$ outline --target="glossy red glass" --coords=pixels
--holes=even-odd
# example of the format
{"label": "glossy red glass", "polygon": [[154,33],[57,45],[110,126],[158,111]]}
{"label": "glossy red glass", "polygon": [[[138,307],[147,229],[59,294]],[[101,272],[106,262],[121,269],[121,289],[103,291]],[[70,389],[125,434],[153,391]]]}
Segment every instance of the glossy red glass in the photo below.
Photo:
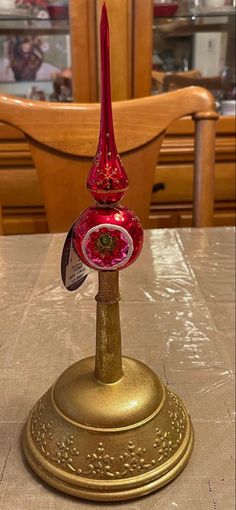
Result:
{"label": "glossy red glass", "polygon": [[101,115],[100,132],[97,153],[88,176],[87,186],[97,203],[86,209],[80,216],[73,226],[73,240],[76,251],[82,261],[88,266],[97,270],[115,270],[127,267],[136,260],[141,251],[143,242],[143,229],[135,213],[117,203],[123,196],[128,186],[128,179],[117,151],[114,135],[112,114],[110,80],[109,47],[109,33],[106,7],[104,3],[102,10],[100,30],[101,44]]}
{"label": "glossy red glass", "polygon": [[154,9],[154,17],[169,17],[174,16],[178,8],[178,2],[174,0],[172,1],[166,1],[155,2],[153,9]]}
{"label": "glossy red glass", "polygon": [[100,130],[98,146],[95,158],[89,173],[87,182],[87,186],[96,201],[103,204],[113,204],[119,201],[123,196],[128,186],[128,179],[124,168],[116,148],[114,133],[111,100],[110,72],[109,49],[109,28],[106,7],[104,3],[102,10],[100,27],[101,55],[101,111]]}
{"label": "glossy red glass", "polygon": [[82,261],[88,266],[95,269],[111,270],[120,269],[127,267],[136,260],[141,251],[143,243],[143,230],[139,220],[135,214],[130,210],[120,205],[107,207],[93,205],[85,210],[79,217],[74,226],[73,232],[74,246]]}

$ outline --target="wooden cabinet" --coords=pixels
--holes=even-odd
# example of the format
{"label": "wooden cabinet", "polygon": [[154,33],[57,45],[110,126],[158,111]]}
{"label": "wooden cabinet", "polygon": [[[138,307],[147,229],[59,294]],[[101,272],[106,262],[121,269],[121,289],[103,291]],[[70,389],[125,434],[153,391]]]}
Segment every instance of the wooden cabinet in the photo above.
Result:
{"label": "wooden cabinet", "polygon": [[[153,36],[153,0],[106,0],[109,15],[111,46],[111,76],[113,101],[135,97],[142,97],[151,93],[151,79]],[[36,171],[33,164],[29,148],[22,134],[9,126],[0,124],[0,218],[2,216],[4,233],[9,234],[47,232],[48,228]],[[191,225],[192,207],[192,170],[194,146],[193,135],[194,124],[189,117],[175,123],[168,131],[164,140],[158,165],[156,169],[153,191],[150,204],[150,228],[163,227],[182,227]],[[99,65],[98,38],[99,14],[103,0],[69,0],[71,50],[74,100],[80,102],[98,101],[99,96]],[[221,117],[217,124],[216,148],[215,225],[234,225],[235,189],[235,117]]]}
{"label": "wooden cabinet", "polygon": [[[193,122],[189,117],[176,122],[168,131],[164,140],[158,165],[156,169],[155,176],[154,190],[158,187],[157,191],[153,191],[150,209],[150,228],[165,227],[184,227],[191,226],[192,218],[192,191],[193,171],[194,141],[193,137],[194,127]],[[235,224],[235,117],[220,117],[217,123],[216,134],[215,157],[215,209],[214,220],[215,226]]]}
{"label": "wooden cabinet", "polygon": [[39,187],[37,174],[33,164],[29,148],[22,134],[12,127],[0,124],[0,204],[2,208],[2,212],[3,234],[9,234],[32,233],[44,232],[48,231],[46,218],[43,206],[43,199]]}
{"label": "wooden cabinet", "polygon": [[[11,16],[4,14],[5,10],[0,8],[0,92],[26,97],[32,94],[35,87],[48,100],[52,95],[53,91],[52,76],[62,68],[71,68],[72,74],[72,97],[74,101],[84,103],[98,101],[100,96],[99,73],[100,60],[99,49],[99,36],[100,14],[103,0],[68,0],[68,11],[63,19],[47,18],[46,10],[39,18],[29,7],[14,9]],[[112,97],[113,101],[149,95],[151,91],[152,37],[153,4],[151,0],[106,0],[110,27],[111,77]],[[37,39],[38,49],[41,56],[41,63],[31,78],[21,75],[21,80],[17,79],[12,69],[12,62],[9,58],[9,38],[16,38],[18,46],[21,40],[29,39],[29,43]],[[15,52],[23,51],[21,46]],[[25,68],[29,59],[25,59]]]}
{"label": "wooden cabinet", "polygon": [[[153,35],[152,31],[153,13],[153,0],[106,0],[109,19],[110,35],[111,77],[112,100],[117,101],[137,97],[142,97],[151,94],[151,78]],[[81,102],[90,102],[99,100],[100,93],[99,72],[100,61],[99,50],[99,34],[100,14],[103,0],[69,0],[70,13],[71,43],[73,86],[73,93],[74,101]]]}
{"label": "wooden cabinet", "polygon": [[[0,205],[2,206],[3,228],[5,234],[36,233],[48,231],[47,223],[41,194],[36,171],[33,165],[29,148],[22,134],[15,129],[0,123]],[[165,227],[183,227],[191,225],[192,207],[191,197],[192,191],[192,169],[194,145],[193,136],[193,123],[190,117],[177,122],[170,127],[164,140],[158,165],[155,172],[154,188],[159,187],[158,191],[153,191],[150,207],[150,228]],[[234,225],[235,191],[235,126],[233,117],[221,117],[217,124],[216,147],[215,211],[215,225]]]}

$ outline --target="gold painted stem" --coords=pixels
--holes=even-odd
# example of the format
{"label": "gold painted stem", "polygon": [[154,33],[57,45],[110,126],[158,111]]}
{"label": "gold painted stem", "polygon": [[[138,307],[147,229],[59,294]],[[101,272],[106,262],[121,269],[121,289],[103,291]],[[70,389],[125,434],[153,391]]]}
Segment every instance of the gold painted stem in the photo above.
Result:
{"label": "gold painted stem", "polygon": [[96,336],[96,350],[95,373],[95,378],[104,383],[113,383],[119,380],[122,376],[121,336],[119,309],[119,302],[120,298],[119,291],[119,271],[102,271],[98,273],[99,283],[98,293],[96,297],[97,305]]}

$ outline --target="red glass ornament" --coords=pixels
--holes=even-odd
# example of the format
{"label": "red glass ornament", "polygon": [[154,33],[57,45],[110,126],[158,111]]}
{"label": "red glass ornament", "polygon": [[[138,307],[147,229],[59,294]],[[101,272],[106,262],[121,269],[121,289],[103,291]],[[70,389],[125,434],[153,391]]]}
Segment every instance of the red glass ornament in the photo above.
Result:
{"label": "red glass ornament", "polygon": [[85,210],[80,216],[74,225],[73,234],[74,244],[75,248],[81,259],[86,265],[94,269],[101,270],[109,270],[122,269],[129,266],[137,258],[141,251],[143,243],[143,230],[139,220],[135,214],[130,210],[120,205],[114,207],[100,206],[93,205]]}
{"label": "red glass ornament", "polygon": [[109,50],[109,28],[106,7],[104,3],[102,10],[100,29],[101,53],[101,109],[100,132],[98,146],[94,161],[89,173],[87,182],[87,186],[95,200],[99,203],[104,204],[113,204],[119,201],[123,196],[128,186],[128,179],[119,155],[117,151],[114,134],[112,113],[111,98],[110,73]]}

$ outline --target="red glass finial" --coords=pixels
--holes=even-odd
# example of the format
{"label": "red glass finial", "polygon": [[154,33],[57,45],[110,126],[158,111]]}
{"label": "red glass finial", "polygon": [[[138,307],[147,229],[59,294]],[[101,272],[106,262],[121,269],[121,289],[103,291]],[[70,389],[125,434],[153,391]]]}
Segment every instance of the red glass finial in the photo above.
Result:
{"label": "red glass finial", "polygon": [[99,203],[104,204],[113,204],[119,201],[123,196],[128,186],[128,179],[120,158],[117,151],[114,134],[113,123],[111,100],[110,71],[109,50],[109,29],[106,5],[104,3],[102,9],[100,27],[101,63],[101,108],[100,131],[97,152],[88,176],[87,186],[95,200]]}
{"label": "red glass finial", "polygon": [[97,203],[83,211],[73,226],[74,247],[81,260],[88,266],[97,270],[119,270],[129,266],[137,258],[141,251],[143,242],[143,231],[140,222],[135,213],[117,203],[123,196],[128,186],[128,179],[118,154],[114,136],[112,114],[110,82],[109,47],[109,31],[106,7],[103,3],[100,28],[101,40],[101,117],[98,147],[96,155],[88,177],[87,186]]}

